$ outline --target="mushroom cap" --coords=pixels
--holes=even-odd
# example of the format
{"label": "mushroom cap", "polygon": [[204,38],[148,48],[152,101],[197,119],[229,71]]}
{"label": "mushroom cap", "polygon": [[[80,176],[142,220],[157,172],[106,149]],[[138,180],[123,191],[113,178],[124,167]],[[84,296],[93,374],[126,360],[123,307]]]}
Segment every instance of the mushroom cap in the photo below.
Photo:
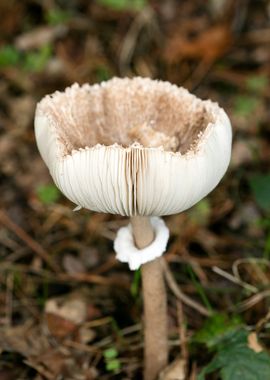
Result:
{"label": "mushroom cap", "polygon": [[138,215],[155,216],[174,214],[188,209],[208,194],[219,182],[226,171],[230,161],[232,133],[229,119],[223,109],[213,102],[200,100],[186,90],[166,82],[136,77],[132,79],[115,78],[97,85],[82,85],[74,84],[63,92],[56,92],[43,98],[37,106],[35,118],[35,132],[38,148],[58,188],[76,205],[95,211],[130,216]]}

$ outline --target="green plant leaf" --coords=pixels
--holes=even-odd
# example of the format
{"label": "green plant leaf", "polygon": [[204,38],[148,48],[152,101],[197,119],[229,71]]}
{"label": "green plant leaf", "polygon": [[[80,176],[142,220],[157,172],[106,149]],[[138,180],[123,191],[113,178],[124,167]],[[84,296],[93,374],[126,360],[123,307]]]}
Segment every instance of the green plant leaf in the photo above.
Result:
{"label": "green plant leaf", "polygon": [[270,174],[266,175],[262,174],[257,174],[259,175],[254,175],[249,181],[250,186],[253,194],[257,203],[262,209],[266,211],[270,211]]}
{"label": "green plant leaf", "polygon": [[71,19],[72,16],[70,12],[68,11],[63,10],[61,9],[53,8],[49,10],[46,16],[46,20],[48,24],[52,25],[56,25],[63,24],[67,22]]}
{"label": "green plant leaf", "polygon": [[117,359],[112,359],[114,360],[110,360],[106,362],[106,370],[111,372],[115,372],[119,370],[121,366],[120,361]]}
{"label": "green plant leaf", "polygon": [[30,52],[25,56],[25,58],[23,66],[25,70],[33,72],[37,72],[42,71],[45,67],[52,55],[52,48],[50,44],[49,44],[42,46],[39,50]]}
{"label": "green plant leaf", "polygon": [[120,369],[121,365],[120,360],[116,357],[118,356],[118,352],[116,348],[114,347],[110,347],[103,352],[103,356],[104,356],[106,366],[106,370],[110,372],[116,372]]}
{"label": "green plant leaf", "polygon": [[242,329],[228,334],[219,345],[217,348],[217,353],[213,359],[200,373],[197,380],[205,380],[205,375],[220,370],[220,375],[222,380],[255,380],[270,379],[270,356],[265,352],[256,352],[249,348],[247,342],[248,332]]}
{"label": "green plant leaf", "polygon": [[106,349],[103,353],[104,358],[108,360],[109,359],[114,359],[118,356],[118,352],[116,348],[115,347],[111,347],[111,348]]}
{"label": "green plant leaf", "polygon": [[109,68],[104,65],[99,65],[101,66],[97,66],[96,71],[96,76],[98,81],[100,82],[105,81],[111,78],[112,75],[111,74]]}
{"label": "green plant leaf", "polygon": [[145,6],[147,1],[145,0],[97,0],[95,1],[101,5],[106,6],[115,10],[124,11],[130,10],[137,11],[142,10]]}
{"label": "green plant leaf", "polygon": [[203,303],[210,312],[213,313],[213,309],[208,298],[204,288],[199,280],[195,274],[192,267],[189,265],[186,266],[189,275],[193,284],[195,287]]}
{"label": "green plant leaf", "polygon": [[206,320],[202,328],[195,334],[193,338],[195,342],[204,343],[210,349],[217,345],[221,341],[222,341],[227,334],[234,331],[240,327],[242,323],[239,316],[234,316],[231,318],[224,314],[215,314]]}
{"label": "green plant leaf", "polygon": [[42,185],[37,188],[36,192],[39,199],[42,203],[47,204],[55,203],[59,198],[60,197],[60,193],[56,186],[52,185]]}
{"label": "green plant leaf", "polygon": [[253,75],[255,76],[250,76],[246,81],[246,86],[248,90],[259,93],[263,91],[268,85],[269,81],[268,82],[268,77],[265,75]]}
{"label": "green plant leaf", "polygon": [[[257,353],[248,348],[243,348],[236,351],[232,351],[229,356],[224,355],[223,360],[223,364],[225,360],[229,360],[221,371],[222,380],[255,380],[270,379],[270,359],[269,355],[265,352]],[[234,354],[234,360],[232,359]]]}
{"label": "green plant leaf", "polygon": [[140,269],[139,269],[134,272],[133,280],[130,289],[131,293],[134,298],[136,298],[139,293],[141,278],[141,273]]}
{"label": "green plant leaf", "polygon": [[189,217],[195,222],[200,225],[204,225],[208,223],[211,212],[211,205],[208,199],[205,198],[199,202],[193,207],[188,211]]}
{"label": "green plant leaf", "polygon": [[20,58],[20,54],[13,46],[7,45],[6,46],[2,46],[0,49],[0,67],[5,67],[14,66],[19,63]]}
{"label": "green plant leaf", "polygon": [[254,96],[244,95],[240,95],[235,97],[234,104],[234,113],[239,116],[246,117],[250,116],[256,109],[257,108],[259,103],[259,99],[258,98]]}

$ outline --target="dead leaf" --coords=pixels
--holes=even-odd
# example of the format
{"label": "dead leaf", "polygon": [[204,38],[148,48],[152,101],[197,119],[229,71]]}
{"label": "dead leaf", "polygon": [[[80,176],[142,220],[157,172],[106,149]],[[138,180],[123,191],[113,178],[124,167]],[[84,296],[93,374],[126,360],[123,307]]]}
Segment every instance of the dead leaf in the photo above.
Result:
{"label": "dead leaf", "polygon": [[1,39],[14,33],[19,29],[24,16],[23,6],[23,2],[9,1],[1,1],[0,4],[0,13],[1,17],[0,30]]}
{"label": "dead leaf", "polygon": [[15,380],[13,379],[17,378],[16,373],[15,375],[14,369],[0,369],[0,379],[3,380]]}
{"label": "dead leaf", "polygon": [[159,377],[159,380],[185,380],[186,374],[186,361],[178,358],[173,362],[166,368],[162,371]]}
{"label": "dead leaf", "polygon": [[241,165],[246,164],[252,161],[253,157],[252,146],[249,145],[247,141],[235,141],[233,145],[232,152],[231,166],[235,168],[240,166]]}
{"label": "dead leaf", "polygon": [[28,51],[27,50],[39,48],[47,44],[51,43],[57,38],[61,38],[67,34],[68,28],[64,25],[58,25],[54,27],[48,26],[44,26],[33,29],[29,32],[19,35],[15,40],[15,46],[19,49]]}
{"label": "dead leaf", "polygon": [[83,344],[87,344],[91,342],[96,336],[96,335],[95,331],[87,327],[82,326],[79,330],[78,333],[78,338],[79,342]]}
{"label": "dead leaf", "polygon": [[82,323],[86,320],[87,316],[87,305],[84,299],[75,298],[59,297],[57,298],[50,299],[46,302],[45,309],[45,313],[50,313],[56,315],[73,323],[78,325]]}
{"label": "dead leaf", "polygon": [[42,335],[41,331],[40,326],[34,326],[33,321],[29,320],[28,322],[19,326],[11,327],[6,327],[0,330],[0,347],[3,351],[16,352],[26,357],[38,355],[44,350],[46,350],[49,346],[47,339]]}
{"label": "dead leaf", "polygon": [[35,99],[30,95],[26,95],[16,98],[11,98],[9,101],[10,111],[11,117],[13,124],[16,129],[16,135],[19,136],[25,133],[25,129],[30,126],[32,127],[32,125],[36,103]]}
{"label": "dead leaf", "polygon": [[63,258],[63,266],[65,270],[68,274],[71,274],[86,273],[86,269],[83,264],[81,260],[74,255],[69,254],[65,254]]}
{"label": "dead leaf", "polygon": [[263,351],[263,348],[258,341],[257,334],[254,332],[253,332],[248,335],[248,347],[257,353],[258,353]]}
{"label": "dead leaf", "polygon": [[232,45],[233,39],[229,28],[227,24],[212,26],[191,39],[178,33],[178,32],[170,38],[166,45],[164,53],[164,59],[169,63],[176,63],[182,59],[199,59],[211,63],[225,54]]}
{"label": "dead leaf", "polygon": [[45,318],[46,324],[50,333],[57,338],[63,338],[73,333],[77,330],[77,325],[74,323],[56,314],[47,312],[45,315]]}

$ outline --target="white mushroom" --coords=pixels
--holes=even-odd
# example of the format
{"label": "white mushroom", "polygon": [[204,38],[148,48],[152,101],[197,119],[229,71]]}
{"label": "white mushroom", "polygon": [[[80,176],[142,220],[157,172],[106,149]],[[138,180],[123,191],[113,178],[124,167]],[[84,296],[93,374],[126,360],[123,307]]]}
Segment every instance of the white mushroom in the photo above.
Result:
{"label": "white mushroom", "polygon": [[37,143],[41,154],[48,167],[57,186],[76,205],[95,211],[130,216],[140,215],[147,216],[157,216],[178,213],[189,208],[209,193],[218,183],[228,167],[231,151],[231,129],[229,120],[224,111],[215,103],[200,100],[186,90],[164,82],[141,78],[127,79],[115,79],[98,85],[84,85],[80,87],[76,84],[69,88],[63,93],[58,92],[44,98],[37,106],[35,125]]}
{"label": "white mushroom", "polygon": [[131,217],[131,225],[120,229],[115,241],[115,249],[119,260],[129,263],[131,269],[136,269],[142,264],[142,273],[144,298],[145,332],[145,380],[154,380],[162,368],[166,365],[168,357],[166,295],[160,255],[165,251],[169,234],[164,222],[156,217],[177,213],[188,209],[208,194],[218,183],[224,175],[230,161],[232,136],[230,122],[225,112],[215,102],[200,100],[186,90],[169,83],[142,78],[124,79],[115,78],[99,85],[73,85],[62,93],[58,92],[44,98],[37,106],[35,121],[35,130],[37,142],[40,152],[57,186],[75,205],[95,211],[122,215]]}

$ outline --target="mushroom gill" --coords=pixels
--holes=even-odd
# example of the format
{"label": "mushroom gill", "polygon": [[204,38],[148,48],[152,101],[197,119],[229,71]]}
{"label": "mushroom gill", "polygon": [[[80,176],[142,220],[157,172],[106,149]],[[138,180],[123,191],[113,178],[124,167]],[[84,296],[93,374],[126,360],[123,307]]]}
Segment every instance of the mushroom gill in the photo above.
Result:
{"label": "mushroom gill", "polygon": [[166,151],[179,152],[183,154],[196,147],[198,138],[205,130],[208,125],[213,122],[213,114],[207,110],[206,103],[192,95],[185,90],[167,82],[153,81],[147,78],[120,79],[115,78],[107,82],[91,86],[87,84],[80,87],[77,83],[62,93],[57,92],[51,96],[46,97],[39,103],[38,114],[49,115],[52,126],[60,144],[63,157],[70,154],[75,150],[87,147],[92,147],[98,144],[109,146],[117,144],[125,148],[137,142],[144,147],[162,147]]}

